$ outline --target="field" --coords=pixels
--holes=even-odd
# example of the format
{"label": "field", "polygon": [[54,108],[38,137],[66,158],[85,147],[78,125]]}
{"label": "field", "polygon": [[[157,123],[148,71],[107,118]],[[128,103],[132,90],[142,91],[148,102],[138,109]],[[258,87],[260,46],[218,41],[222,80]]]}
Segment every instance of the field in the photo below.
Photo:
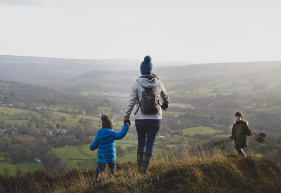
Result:
{"label": "field", "polygon": [[213,137],[220,138],[224,138],[228,139],[231,135],[232,134],[218,134],[220,135],[216,135]]}
{"label": "field", "polygon": [[189,104],[177,103],[171,103],[170,102],[169,107],[174,107],[187,108],[193,108],[191,109],[195,108],[193,106]]}
{"label": "field", "polygon": [[27,113],[30,111],[25,110],[12,108],[4,107],[0,106],[0,113],[9,114],[9,115],[13,115],[21,113]]}
{"label": "field", "polygon": [[6,170],[8,174],[10,174],[11,175],[16,173],[18,167],[19,168],[25,172],[32,172],[38,169],[44,169],[44,165],[38,162],[25,162],[19,163],[15,165],[11,164],[12,163],[6,162],[1,160],[0,163],[0,173],[5,173],[4,171]]}
{"label": "field", "polygon": [[185,113],[177,112],[170,112],[162,111],[164,116],[166,114],[173,116],[174,117],[179,117],[179,116],[184,114]]}
{"label": "field", "polygon": [[184,135],[188,135],[192,136],[196,134],[211,134],[209,135],[216,133],[221,133],[222,131],[212,129],[214,128],[206,127],[194,127],[192,128],[188,128],[183,130],[183,133]]}
{"label": "field", "polygon": [[[85,165],[88,167],[95,167],[95,164],[92,163],[94,159],[97,159],[97,150],[93,152],[89,148],[90,143],[85,145],[65,147],[58,148],[51,152],[58,154],[57,155],[61,157],[68,159],[68,169],[72,169],[77,168],[77,162],[80,163],[81,167]],[[188,135],[192,136],[196,134],[208,134],[210,135],[215,133],[219,133],[222,131],[214,130],[213,128],[205,127],[195,127],[193,128],[189,128],[183,130],[184,135]],[[135,150],[137,147],[137,139],[136,141],[137,136],[136,134],[128,133],[124,139],[120,140],[116,140],[116,146],[119,145],[126,151],[126,148],[130,145],[135,146]],[[156,145],[161,141],[156,141],[154,151],[154,155],[155,159],[159,157],[159,155],[163,156],[168,155],[174,152],[174,151],[161,148]],[[126,153],[126,155],[121,157],[117,157],[117,162],[124,163],[129,161],[134,162],[136,161],[136,151],[130,154]],[[184,140],[185,143],[187,143],[190,137],[179,136],[175,136],[177,137],[172,137],[167,140],[172,141],[177,141]],[[94,140],[94,136],[91,136],[91,139]]]}
{"label": "field", "polygon": [[105,95],[114,97],[115,96],[120,97],[124,97],[128,98],[129,97],[129,93],[113,92],[103,92],[96,90],[90,90],[86,91],[81,91],[80,94],[84,96],[88,96],[89,94],[98,95]]}
{"label": "field", "polygon": [[[76,114],[78,115],[74,116],[70,114],[60,112],[48,111],[44,112],[50,116],[50,119],[46,119],[41,117],[41,112],[36,112],[32,111],[13,108],[4,107],[0,107],[0,119],[5,120],[6,123],[14,124],[17,123],[20,125],[25,124],[23,125],[27,126],[28,120],[18,120],[17,117],[13,117],[13,115],[16,115],[22,113],[29,114],[27,113],[32,113],[31,117],[34,116],[40,117],[45,120],[46,123],[48,123],[54,127],[56,127],[56,124],[60,124],[61,126],[65,125],[66,126],[78,126],[78,125],[84,128],[84,126],[79,124],[79,119],[82,118],[85,120],[89,120],[90,124],[90,128],[98,129],[99,121],[100,123],[100,119],[101,118],[88,115]],[[58,119],[61,117],[65,117],[67,119],[63,122],[62,122]],[[104,112],[109,111],[109,109],[104,107],[100,109],[104,111]]]}

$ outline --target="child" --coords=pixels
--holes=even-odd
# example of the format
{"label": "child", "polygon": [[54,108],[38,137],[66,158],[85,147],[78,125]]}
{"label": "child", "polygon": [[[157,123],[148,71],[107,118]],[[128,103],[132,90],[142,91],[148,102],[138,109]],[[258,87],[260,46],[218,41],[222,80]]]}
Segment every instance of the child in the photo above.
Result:
{"label": "child", "polygon": [[106,115],[102,115],[101,119],[102,121],[102,129],[99,130],[93,142],[90,146],[90,150],[93,151],[99,148],[98,153],[98,160],[97,167],[95,171],[95,175],[94,182],[93,184],[97,182],[101,173],[104,171],[106,164],[108,164],[109,168],[109,177],[113,177],[112,176],[116,168],[116,157],[115,140],[119,140],[125,137],[129,129],[129,123],[125,123],[125,124],[122,129],[119,133],[115,131],[112,130],[113,126],[113,121]]}
{"label": "child", "polygon": [[240,156],[243,156],[247,157],[243,150],[244,147],[247,147],[248,143],[248,135],[250,136],[254,135],[253,134],[249,128],[248,126],[248,122],[247,121],[243,121],[243,116],[242,112],[237,112],[235,115],[236,121],[233,126],[232,131],[232,135],[229,139],[230,141],[234,140],[235,142],[235,148]]}

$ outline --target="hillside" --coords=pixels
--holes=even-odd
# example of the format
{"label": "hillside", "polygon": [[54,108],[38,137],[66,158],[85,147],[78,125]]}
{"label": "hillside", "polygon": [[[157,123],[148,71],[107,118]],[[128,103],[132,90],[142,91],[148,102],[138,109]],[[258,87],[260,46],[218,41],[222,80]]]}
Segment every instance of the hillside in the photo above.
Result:
{"label": "hillside", "polygon": [[201,155],[198,157],[191,157],[180,160],[178,159],[171,161],[155,162],[151,165],[149,174],[138,174],[135,163],[119,164],[113,178],[109,180],[105,172],[102,176],[99,183],[95,186],[91,185],[94,174],[94,170],[73,170],[62,175],[48,174],[41,170],[36,171],[33,173],[23,174],[19,171],[13,176],[0,175],[0,191],[3,192],[61,192],[83,192],[87,193],[94,192],[170,192],[196,192],[200,193],[219,192],[234,192],[273,193],[278,192],[281,188],[281,171],[272,161],[265,159],[226,157],[218,157],[208,158]]}
{"label": "hillside", "polygon": [[[141,60],[123,59],[107,59],[103,60],[91,59],[74,59],[52,58],[37,57],[23,56],[18,56],[0,55],[0,66],[1,70],[0,75],[1,79],[12,81],[22,82],[27,83],[47,83],[57,81],[61,81],[78,76],[86,72],[93,70],[100,70],[117,71],[138,69],[141,62]],[[155,61],[154,63],[155,67],[175,65],[176,66],[188,65],[192,62],[167,62]]]}
{"label": "hillside", "polygon": [[[163,67],[155,68],[153,72],[159,77],[164,84],[170,95],[178,97],[196,98],[199,94],[199,98],[213,96],[217,94],[230,95],[238,90],[247,92],[251,92],[254,90],[259,90],[278,85],[280,80],[279,78],[281,74],[281,62],[259,62],[237,63],[202,64],[173,67]],[[125,95],[129,93],[131,86],[140,75],[139,69],[135,70],[113,71],[93,71],[87,72],[76,77],[65,81],[66,86],[77,88],[81,91],[89,91],[88,94],[103,93],[114,93],[120,95]],[[195,95],[194,93],[199,93]]]}

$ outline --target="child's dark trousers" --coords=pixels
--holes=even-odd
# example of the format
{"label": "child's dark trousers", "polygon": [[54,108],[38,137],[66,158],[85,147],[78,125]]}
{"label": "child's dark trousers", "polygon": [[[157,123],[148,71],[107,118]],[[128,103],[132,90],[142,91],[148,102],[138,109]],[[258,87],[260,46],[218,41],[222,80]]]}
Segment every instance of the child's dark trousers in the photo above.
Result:
{"label": "child's dark trousers", "polygon": [[97,162],[97,165],[96,172],[98,172],[102,173],[105,169],[106,165],[108,165],[111,172],[113,174],[116,169],[116,160],[110,163],[105,163],[105,164]]}

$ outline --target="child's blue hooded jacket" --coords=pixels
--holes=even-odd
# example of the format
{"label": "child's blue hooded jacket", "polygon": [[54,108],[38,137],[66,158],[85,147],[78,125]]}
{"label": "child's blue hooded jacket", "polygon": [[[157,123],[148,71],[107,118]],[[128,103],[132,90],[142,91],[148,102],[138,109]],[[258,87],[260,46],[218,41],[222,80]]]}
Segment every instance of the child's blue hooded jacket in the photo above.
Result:
{"label": "child's blue hooded jacket", "polygon": [[98,162],[103,163],[109,163],[113,162],[116,158],[115,140],[119,140],[125,137],[129,129],[129,126],[124,125],[121,131],[119,132],[117,132],[107,128],[103,128],[99,130],[93,142],[90,146],[90,150],[94,151],[95,150],[98,148],[99,148],[98,153]]}

